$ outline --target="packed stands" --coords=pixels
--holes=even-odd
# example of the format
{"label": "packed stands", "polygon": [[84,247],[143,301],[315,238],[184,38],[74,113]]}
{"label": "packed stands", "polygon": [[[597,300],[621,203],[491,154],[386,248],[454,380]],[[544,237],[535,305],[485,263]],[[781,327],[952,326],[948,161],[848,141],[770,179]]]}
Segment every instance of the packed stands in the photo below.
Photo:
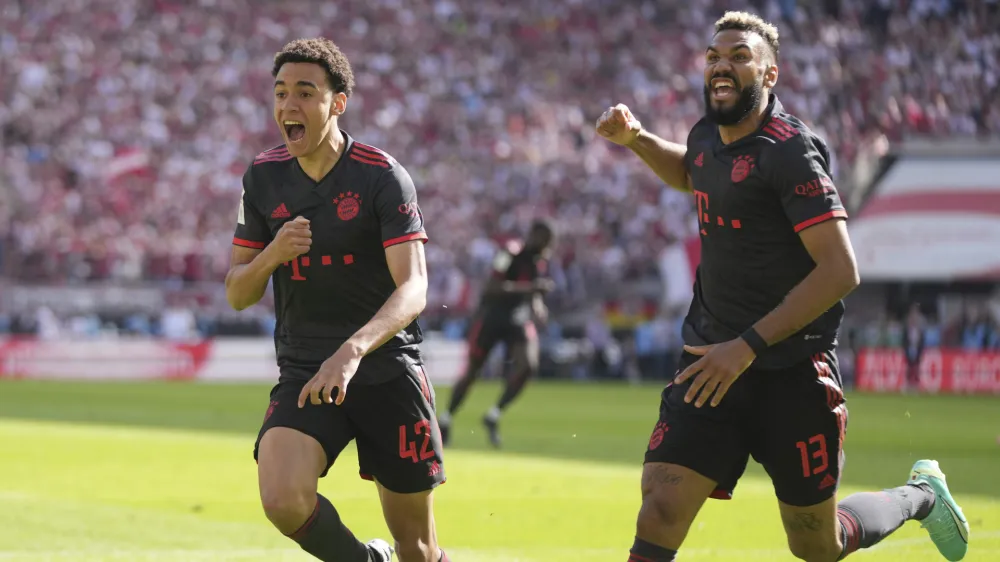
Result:
{"label": "packed stands", "polygon": [[[325,35],[335,40],[353,61],[358,86],[342,125],[356,137],[387,150],[405,164],[417,183],[432,243],[427,246],[433,311],[465,312],[475,296],[475,286],[500,241],[519,234],[535,215],[553,215],[563,231],[557,275],[563,306],[618,298],[623,282],[658,281],[665,252],[696,233],[688,196],[666,188],[633,156],[593,137],[593,121],[612,102],[630,104],[648,129],[679,142],[702,113],[702,53],[715,17],[740,3],[702,0],[672,3],[610,0],[558,0],[511,3],[494,0],[367,0],[358,2],[210,0],[14,0],[0,10],[0,271],[18,283],[154,282],[173,287],[193,283],[219,284],[226,270],[242,174],[255,153],[279,143],[270,110],[270,56],[292,37]],[[835,172],[843,190],[851,190],[855,163],[869,151],[913,135],[949,137],[1000,133],[1000,13],[997,0],[834,0],[807,2],[758,0],[745,5],[783,23],[780,96],[790,110],[805,117],[833,148]],[[200,302],[203,311],[224,308],[224,303]]]}

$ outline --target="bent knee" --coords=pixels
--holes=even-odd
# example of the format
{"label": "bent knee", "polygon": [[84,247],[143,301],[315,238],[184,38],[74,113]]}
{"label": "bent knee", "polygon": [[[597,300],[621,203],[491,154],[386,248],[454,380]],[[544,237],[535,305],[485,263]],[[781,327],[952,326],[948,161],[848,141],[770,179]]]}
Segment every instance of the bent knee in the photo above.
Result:
{"label": "bent knee", "polygon": [[678,540],[682,540],[692,522],[687,510],[683,509],[679,505],[660,495],[652,493],[643,497],[642,505],[639,512],[638,529],[640,536],[646,536],[650,537],[667,535]]}
{"label": "bent knee", "polygon": [[788,537],[788,545],[791,552],[796,558],[810,562],[836,562],[840,557],[843,552],[838,540],[834,537],[833,539],[814,537],[801,537],[792,535]]}
{"label": "bent knee", "polygon": [[291,534],[298,530],[311,515],[315,509],[317,500],[315,493],[310,495],[307,491],[288,488],[261,488],[261,503],[266,516],[283,534]]}

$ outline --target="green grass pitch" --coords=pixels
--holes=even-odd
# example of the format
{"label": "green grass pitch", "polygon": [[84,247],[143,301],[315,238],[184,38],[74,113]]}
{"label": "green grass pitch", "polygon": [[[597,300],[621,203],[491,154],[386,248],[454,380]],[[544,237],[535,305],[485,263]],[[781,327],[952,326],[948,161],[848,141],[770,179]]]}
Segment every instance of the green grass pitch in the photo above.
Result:
{"label": "green grass pitch", "polygon": [[[268,402],[266,385],[220,385],[181,383],[84,383],[0,381],[0,561],[34,562],[145,561],[306,561],[310,559],[268,525],[258,504],[251,445]],[[532,386],[504,420],[505,451],[488,451],[477,419],[499,392],[496,384],[481,384],[456,422],[455,446],[446,453],[447,484],[436,493],[439,539],[456,562],[623,562],[633,538],[641,460],[657,411],[659,387],[545,383]],[[1000,561],[1000,399],[979,397],[849,396],[848,457],[842,493],[902,484],[914,459],[938,458],[972,525],[970,561]],[[771,487],[762,470],[753,464],[730,502],[713,501],[704,509],[680,555],[683,561],[789,561]],[[321,485],[359,537],[387,536],[372,485],[357,478],[356,457],[350,447]],[[851,559],[885,562],[918,562],[940,560],[925,532],[912,522],[880,545]],[[438,390],[443,402],[449,390]]]}

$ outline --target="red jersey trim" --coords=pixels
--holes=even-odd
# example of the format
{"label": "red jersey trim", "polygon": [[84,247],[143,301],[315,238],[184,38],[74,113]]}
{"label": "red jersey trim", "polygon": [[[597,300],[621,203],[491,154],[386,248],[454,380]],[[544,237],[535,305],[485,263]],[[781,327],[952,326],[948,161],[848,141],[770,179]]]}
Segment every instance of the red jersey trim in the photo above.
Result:
{"label": "red jersey trim", "polygon": [[797,233],[807,228],[834,218],[847,218],[847,214],[845,210],[837,209],[807,220],[795,225],[794,230]]}
{"label": "red jersey trim", "polygon": [[800,131],[791,125],[781,120],[776,117],[772,117],[770,121],[762,128],[763,131],[769,134],[781,142],[787,141],[791,138],[800,134]]}
{"label": "red jersey trim", "polygon": [[415,240],[422,240],[425,244],[428,238],[425,232],[416,232],[399,237],[387,240],[383,242],[384,248],[403,243]]}
{"label": "red jersey trim", "polygon": [[254,165],[258,165],[263,163],[274,162],[281,162],[290,160],[294,157],[289,154],[283,154],[285,155],[273,156],[269,156],[257,159],[254,161]]}
{"label": "red jersey trim", "polygon": [[384,168],[389,168],[389,164],[387,162],[379,160],[374,160],[367,158],[361,156],[360,153],[350,152],[350,158],[355,160],[366,164],[378,166]]}
{"label": "red jersey trim", "polygon": [[266,243],[262,242],[257,242],[234,237],[233,242],[234,245],[255,249],[263,249],[266,247]]}
{"label": "red jersey trim", "polygon": [[261,152],[256,156],[259,158],[265,156],[265,155],[283,153],[287,153],[287,146],[283,144]]}
{"label": "red jersey trim", "polygon": [[355,141],[352,147],[360,154],[375,159],[383,159],[388,160],[389,156],[385,151],[369,145]]}
{"label": "red jersey trim", "polygon": [[286,145],[281,145],[260,153],[254,158],[254,165],[266,162],[290,160],[292,157],[289,153]]}

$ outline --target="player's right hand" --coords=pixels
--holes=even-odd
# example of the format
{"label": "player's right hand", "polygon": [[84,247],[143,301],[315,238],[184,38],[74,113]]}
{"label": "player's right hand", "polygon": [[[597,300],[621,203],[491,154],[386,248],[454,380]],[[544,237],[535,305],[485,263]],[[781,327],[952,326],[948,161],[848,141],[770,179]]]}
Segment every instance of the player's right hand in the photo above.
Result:
{"label": "player's right hand", "polygon": [[310,221],[304,217],[298,216],[294,220],[286,222],[281,228],[270,245],[273,249],[276,258],[279,263],[288,262],[309,251],[311,246],[312,238],[310,227]]}
{"label": "player's right hand", "polygon": [[636,140],[643,127],[625,104],[618,104],[604,112],[596,122],[596,131],[602,137],[618,145],[627,146]]}

